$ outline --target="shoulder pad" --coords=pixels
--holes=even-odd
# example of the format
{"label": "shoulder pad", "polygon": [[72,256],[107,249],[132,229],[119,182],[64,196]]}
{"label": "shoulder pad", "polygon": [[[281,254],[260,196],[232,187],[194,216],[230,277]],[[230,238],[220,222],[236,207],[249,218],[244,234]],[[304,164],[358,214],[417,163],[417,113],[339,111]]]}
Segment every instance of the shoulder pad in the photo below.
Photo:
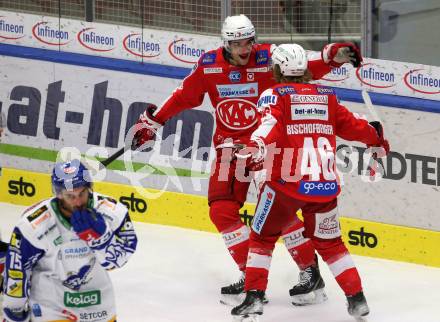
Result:
{"label": "shoulder pad", "polygon": [[214,52],[209,52],[204,54],[203,54],[200,59],[200,65],[208,65],[213,64],[215,63],[217,54]]}
{"label": "shoulder pad", "polygon": [[281,96],[283,96],[289,94],[296,94],[295,88],[291,86],[283,86],[275,88],[276,92]]}
{"label": "shoulder pad", "polygon": [[317,86],[316,89],[319,94],[334,95],[335,95],[335,94],[332,88],[324,86]]}

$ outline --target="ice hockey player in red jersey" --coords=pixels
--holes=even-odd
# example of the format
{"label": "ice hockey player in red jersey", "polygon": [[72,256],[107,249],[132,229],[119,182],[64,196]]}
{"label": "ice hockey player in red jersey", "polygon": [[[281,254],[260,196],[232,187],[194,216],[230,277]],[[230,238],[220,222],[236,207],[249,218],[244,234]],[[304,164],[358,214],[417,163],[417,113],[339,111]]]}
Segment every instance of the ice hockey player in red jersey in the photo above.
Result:
{"label": "ice hockey player in red jersey", "polygon": [[[279,84],[263,92],[258,102],[258,111],[262,113],[261,124],[253,133],[248,146],[237,154],[237,158],[247,160],[247,166],[252,168],[264,161],[263,167],[270,169],[260,194],[250,234],[249,256],[247,260],[245,284],[246,297],[242,304],[232,309],[232,315],[241,318],[262,314],[263,310],[262,300],[266,289],[272,253],[275,243],[285,227],[298,220],[295,215],[295,210],[302,209],[305,229],[305,237],[310,238],[314,247],[329,267],[338,283],[347,297],[349,314],[358,317],[369,314],[369,309],[363,293],[360,277],[351,257],[341,238],[338,218],[337,197],[340,191],[340,186],[336,170],[335,153],[337,136],[347,140],[355,140],[378,148],[384,156],[389,150],[389,144],[384,138],[381,124],[356,118],[351,112],[339,103],[331,88],[306,83],[310,78],[305,50],[300,46],[295,44],[279,45],[273,52],[272,59],[274,76]],[[306,249],[310,252],[309,256],[313,256],[313,250]]]}
{"label": "ice hockey player in red jersey", "polygon": [[[216,125],[213,141],[216,151],[216,158],[209,184],[208,198],[211,220],[222,235],[229,252],[241,271],[244,271],[248,252],[249,228],[240,220],[239,211],[246,198],[249,182],[241,182],[234,177],[235,163],[221,157],[231,153],[231,142],[238,140],[247,144],[252,132],[256,129],[258,119],[256,106],[259,94],[276,83],[272,75],[270,62],[274,45],[256,43],[256,34],[252,22],[244,15],[226,17],[221,32],[224,43],[223,46],[205,53],[182,83],[159,108],[149,108],[142,114],[138,123],[138,130],[134,138],[134,146],[138,147],[154,139],[156,131],[169,119],[183,110],[196,107],[202,104],[205,94],[209,95],[210,100],[215,111]],[[307,62],[314,79],[319,79],[330,71],[332,67],[338,67],[345,63],[351,63],[357,66],[362,59],[357,48],[352,43],[336,43],[325,46],[320,56]],[[309,241],[301,237],[302,223],[286,228],[282,235],[289,252],[302,270],[317,266],[314,256],[305,257],[301,256],[302,248],[307,248]],[[244,280],[243,276],[238,282],[221,289],[223,298],[243,294]],[[318,270],[315,270],[317,283],[308,288],[308,292],[325,287]],[[224,175],[219,174],[227,162],[229,169]]]}

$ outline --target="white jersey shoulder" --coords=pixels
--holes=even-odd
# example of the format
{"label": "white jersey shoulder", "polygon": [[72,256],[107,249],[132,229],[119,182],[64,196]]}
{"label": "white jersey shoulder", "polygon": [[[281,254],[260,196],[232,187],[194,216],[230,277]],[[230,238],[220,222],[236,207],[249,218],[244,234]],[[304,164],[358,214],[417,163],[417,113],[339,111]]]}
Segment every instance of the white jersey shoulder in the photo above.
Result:
{"label": "white jersey shoulder", "polygon": [[104,216],[104,218],[113,230],[116,230],[123,222],[128,211],[127,207],[121,203],[110,197],[105,195],[94,192],[93,195],[93,208]]}

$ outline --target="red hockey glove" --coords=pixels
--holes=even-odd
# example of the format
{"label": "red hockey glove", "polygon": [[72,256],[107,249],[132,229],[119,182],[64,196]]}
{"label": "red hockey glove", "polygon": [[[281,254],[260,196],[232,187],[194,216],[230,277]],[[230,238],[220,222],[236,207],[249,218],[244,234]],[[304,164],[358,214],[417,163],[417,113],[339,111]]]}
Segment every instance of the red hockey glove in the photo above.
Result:
{"label": "red hockey glove", "polygon": [[135,126],[135,131],[134,138],[132,144],[132,149],[134,150],[146,143],[153,140],[154,142],[157,130],[163,125],[156,121],[153,115],[154,112],[158,107],[152,104],[147,107],[147,108],[140,116],[138,121]]}
{"label": "red hockey glove", "polygon": [[377,121],[372,121],[374,122],[369,122],[370,125],[375,128],[376,131],[378,135],[378,144],[374,145],[367,145],[368,148],[373,147],[377,147],[382,148],[384,153],[379,153],[379,155],[376,151],[376,157],[383,157],[387,155],[390,151],[390,146],[388,140],[384,139],[384,134],[383,127],[381,123]]}
{"label": "red hockey glove", "polygon": [[237,159],[246,159],[246,168],[252,171],[257,171],[262,170],[265,157],[267,153],[265,143],[259,138],[254,138],[246,145],[241,145],[241,148],[236,150],[238,151],[234,153]]}
{"label": "red hockey glove", "polygon": [[323,61],[333,67],[339,67],[345,63],[350,63],[356,68],[360,66],[363,60],[360,52],[358,47],[352,43],[332,43],[328,44],[322,49],[321,54]]}

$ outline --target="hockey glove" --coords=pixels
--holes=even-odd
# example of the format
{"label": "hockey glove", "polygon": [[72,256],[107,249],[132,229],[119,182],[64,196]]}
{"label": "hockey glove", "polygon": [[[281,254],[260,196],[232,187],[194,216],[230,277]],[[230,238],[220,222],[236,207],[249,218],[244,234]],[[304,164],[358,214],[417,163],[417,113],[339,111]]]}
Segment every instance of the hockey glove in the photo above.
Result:
{"label": "hockey glove", "polygon": [[154,141],[156,134],[157,130],[163,125],[156,121],[153,115],[158,106],[150,104],[147,108],[141,115],[135,126],[135,133],[134,138],[132,144],[132,150],[135,150],[144,144],[150,141]]}
{"label": "hockey glove", "polygon": [[28,310],[22,309],[12,309],[5,307],[3,308],[4,316],[4,322],[25,322],[30,321],[30,315]]}
{"label": "hockey glove", "polygon": [[375,152],[375,157],[383,157],[387,155],[390,151],[390,146],[388,140],[384,139],[384,134],[383,127],[381,123],[377,121],[373,121],[368,123],[377,130],[376,131],[378,136],[378,143],[375,145],[367,145],[368,148],[373,147],[378,147],[383,149],[382,153]]}
{"label": "hockey glove", "polygon": [[85,241],[89,243],[98,240],[106,233],[107,227],[106,223],[102,215],[92,209],[75,210],[71,217],[71,222],[72,226],[78,237]]}
{"label": "hockey glove", "polygon": [[249,170],[254,171],[260,171],[263,167],[264,159],[267,153],[265,143],[259,138],[255,138],[250,141],[247,145],[242,145],[240,149],[235,152],[236,159],[246,159],[246,166]]}
{"label": "hockey glove", "polygon": [[363,59],[360,52],[358,47],[352,43],[332,43],[328,44],[322,49],[321,54],[323,61],[333,67],[339,67],[345,63],[349,63],[356,68],[360,66]]}

